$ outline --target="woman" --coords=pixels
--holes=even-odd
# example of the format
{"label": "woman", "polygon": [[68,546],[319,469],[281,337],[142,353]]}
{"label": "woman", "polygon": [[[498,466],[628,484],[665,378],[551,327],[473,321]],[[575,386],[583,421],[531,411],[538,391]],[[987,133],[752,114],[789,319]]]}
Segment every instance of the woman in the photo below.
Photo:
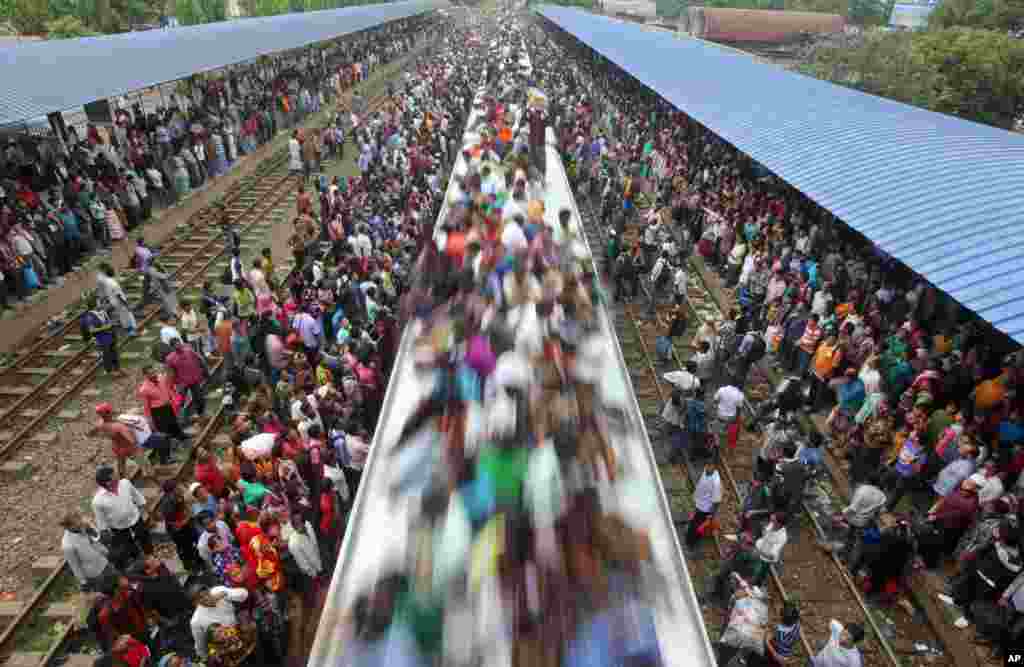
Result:
{"label": "woman", "polygon": [[143,380],[136,393],[137,398],[142,402],[147,417],[154,431],[159,431],[179,440],[185,440],[189,437],[183,431],[177,418],[174,406],[174,389],[168,375],[158,372],[154,366],[148,365],[142,370]]}
{"label": "woman", "polygon": [[202,563],[196,545],[196,537],[192,522],[192,513],[185,500],[183,491],[174,480],[165,480],[162,485],[163,494],[158,504],[157,508],[165,523],[167,531],[174,544],[179,557],[186,571],[190,573],[202,570]]}
{"label": "woman", "polygon": [[205,356],[203,343],[205,336],[202,325],[204,321],[196,310],[191,300],[184,300],[181,304],[181,309],[178,319],[178,323],[185,340],[195,351],[201,357]]}
{"label": "woman", "polygon": [[113,267],[108,262],[100,263],[97,275],[97,294],[114,312],[118,318],[121,328],[125,330],[129,336],[137,336],[137,324],[125,293],[116,279]]}
{"label": "woman", "polygon": [[856,368],[850,367],[846,371],[843,377],[833,379],[828,383],[835,392],[839,401],[828,419],[829,430],[835,444],[841,449],[845,448],[847,437],[854,424],[854,420],[865,400],[866,396],[864,383],[857,374]]}

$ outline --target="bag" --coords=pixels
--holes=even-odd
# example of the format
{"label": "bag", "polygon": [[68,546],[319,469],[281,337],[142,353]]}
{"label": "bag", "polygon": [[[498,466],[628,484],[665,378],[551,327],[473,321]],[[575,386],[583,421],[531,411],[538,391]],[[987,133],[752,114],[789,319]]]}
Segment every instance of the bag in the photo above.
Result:
{"label": "bag", "polygon": [[37,275],[33,267],[30,263],[26,263],[22,268],[24,280],[28,289],[32,290],[41,288],[41,284]]}
{"label": "bag", "polygon": [[229,263],[224,269],[221,275],[221,283],[224,285],[231,285],[233,284],[231,267]]}

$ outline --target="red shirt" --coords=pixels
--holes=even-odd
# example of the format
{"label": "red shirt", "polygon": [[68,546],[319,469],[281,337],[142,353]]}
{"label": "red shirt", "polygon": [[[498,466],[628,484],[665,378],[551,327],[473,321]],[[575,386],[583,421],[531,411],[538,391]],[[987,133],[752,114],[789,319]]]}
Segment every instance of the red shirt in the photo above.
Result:
{"label": "red shirt", "polygon": [[320,509],[321,513],[320,526],[320,530],[321,534],[330,535],[334,535],[335,521],[335,510],[333,492],[323,492],[320,498]]}
{"label": "red shirt", "polygon": [[226,481],[218,466],[214,463],[197,463],[195,466],[195,478],[208,492],[217,497],[222,496],[226,485]]}
{"label": "red shirt", "polygon": [[176,385],[180,387],[190,387],[201,383],[204,378],[204,372],[202,364],[198,356],[190,346],[181,345],[166,356],[165,365],[174,370]]}
{"label": "red shirt", "polygon": [[143,661],[149,658],[151,654],[148,648],[140,642],[133,638],[128,640],[127,646],[124,650],[115,652],[114,657],[130,667],[138,667],[143,664]]}

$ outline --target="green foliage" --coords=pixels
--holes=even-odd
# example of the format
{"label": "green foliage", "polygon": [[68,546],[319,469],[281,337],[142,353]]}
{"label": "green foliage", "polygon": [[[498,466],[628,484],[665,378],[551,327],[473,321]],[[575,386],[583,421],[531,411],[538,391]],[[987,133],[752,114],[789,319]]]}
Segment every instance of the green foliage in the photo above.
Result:
{"label": "green foliage", "polygon": [[11,21],[19,33],[32,34],[41,34],[45,32],[46,22],[49,17],[49,10],[47,0],[14,0]]}
{"label": "green foliage", "polygon": [[789,11],[795,11],[816,12],[836,14],[843,16],[847,16],[850,8],[850,0],[785,0],[784,4],[784,8]]}
{"label": "green foliage", "polygon": [[657,0],[656,5],[656,12],[658,17],[674,19],[677,18],[686,12],[688,5],[687,0]]}
{"label": "green foliage", "polygon": [[81,19],[73,15],[64,15],[59,18],[53,19],[46,22],[46,28],[49,39],[64,39],[84,37],[99,34],[90,29],[83,23]]}
{"label": "green foliage", "polygon": [[848,19],[851,23],[858,25],[887,25],[894,6],[894,0],[849,0]]}
{"label": "green foliage", "polygon": [[844,45],[816,49],[809,63],[801,67],[804,73],[861,90],[939,112],[956,115],[974,121],[1009,129],[1024,108],[1024,43],[1001,32],[960,28],[915,33],[877,32],[869,34],[861,45],[850,48]]}
{"label": "green foliage", "polygon": [[943,0],[929,16],[929,28],[939,29],[959,26],[1000,30],[1009,30],[1018,29],[1024,22],[1024,0]]}

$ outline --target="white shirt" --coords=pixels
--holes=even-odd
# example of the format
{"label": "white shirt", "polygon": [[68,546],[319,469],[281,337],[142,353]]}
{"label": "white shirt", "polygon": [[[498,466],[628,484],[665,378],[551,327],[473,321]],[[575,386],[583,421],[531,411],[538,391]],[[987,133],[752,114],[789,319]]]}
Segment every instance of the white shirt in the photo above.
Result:
{"label": "white shirt", "polygon": [[372,243],[366,234],[361,233],[352,237],[350,241],[350,245],[354,253],[358,257],[369,257],[372,253]]}
{"label": "white shirt", "polygon": [[849,504],[842,512],[852,526],[865,528],[886,503],[887,497],[883,491],[877,487],[870,484],[865,483],[857,486]]}
{"label": "white shirt", "polygon": [[736,415],[739,408],[745,399],[744,394],[738,388],[728,385],[720,388],[714,396],[718,406],[718,417],[725,420],[732,420]]}
{"label": "white shirt", "polygon": [[527,249],[529,244],[520,225],[514,221],[510,221],[503,228],[501,240],[503,245],[508,249],[513,251],[518,250]]}
{"label": "white shirt", "polygon": [[217,602],[215,607],[207,607],[203,605],[197,605],[190,621],[196,652],[204,662],[208,656],[207,649],[207,632],[209,627],[215,623],[224,626],[237,626],[234,604],[244,602],[248,597],[248,591],[243,588],[228,588],[221,585],[210,589],[211,594],[225,593],[225,597]]}
{"label": "white shirt", "polygon": [[713,509],[715,505],[721,502],[722,498],[721,478],[719,472],[716,470],[709,475],[705,473],[700,478],[694,492],[694,502],[697,510],[704,513],[710,513]]}
{"label": "white shirt", "polygon": [[830,623],[830,638],[819,654],[811,660],[813,667],[862,667],[862,658],[859,649],[855,647],[847,648],[840,645],[840,637],[845,628],[842,624],[833,619]]}
{"label": "white shirt", "polygon": [[681,267],[676,269],[673,277],[673,281],[676,295],[686,295],[687,279],[687,272]]}
{"label": "white shirt", "polygon": [[878,370],[865,366],[859,374],[859,377],[865,385],[865,390],[867,395],[878,393],[881,389],[881,376]]}
{"label": "white shirt", "polygon": [[106,568],[108,564],[107,554],[108,550],[104,545],[94,540],[87,534],[65,530],[62,539],[61,545],[63,556],[73,573],[80,583],[85,584],[89,580],[98,577]]}
{"label": "white shirt", "polygon": [[287,539],[288,548],[300,570],[309,577],[314,577],[320,574],[323,569],[316,537],[310,522],[305,521],[305,532],[301,533],[293,529]]}
{"label": "white shirt", "polygon": [[977,492],[979,505],[991,502],[1003,495],[1004,491],[1004,486],[1002,481],[998,475],[990,477],[985,476],[984,473],[974,473],[970,478],[978,485]]}
{"label": "white shirt", "polygon": [[145,506],[145,498],[128,479],[123,479],[119,481],[116,495],[105,488],[100,488],[93,497],[92,506],[95,518],[96,528],[101,532],[109,529],[122,530],[129,528],[135,524],[141,517],[140,507]]}
{"label": "white shirt", "polygon": [[664,379],[675,387],[684,392],[690,392],[694,391],[700,387],[701,383],[700,379],[687,371],[672,371],[663,375]]}
{"label": "white shirt", "polygon": [[773,524],[769,523],[765,528],[764,534],[755,542],[755,546],[762,560],[769,563],[776,563],[780,560],[782,551],[788,540],[788,534],[784,526],[780,526],[774,530],[772,528]]}
{"label": "white shirt", "polygon": [[160,333],[161,342],[169,346],[174,339],[184,340],[179,331],[174,327],[169,325],[161,326]]}

